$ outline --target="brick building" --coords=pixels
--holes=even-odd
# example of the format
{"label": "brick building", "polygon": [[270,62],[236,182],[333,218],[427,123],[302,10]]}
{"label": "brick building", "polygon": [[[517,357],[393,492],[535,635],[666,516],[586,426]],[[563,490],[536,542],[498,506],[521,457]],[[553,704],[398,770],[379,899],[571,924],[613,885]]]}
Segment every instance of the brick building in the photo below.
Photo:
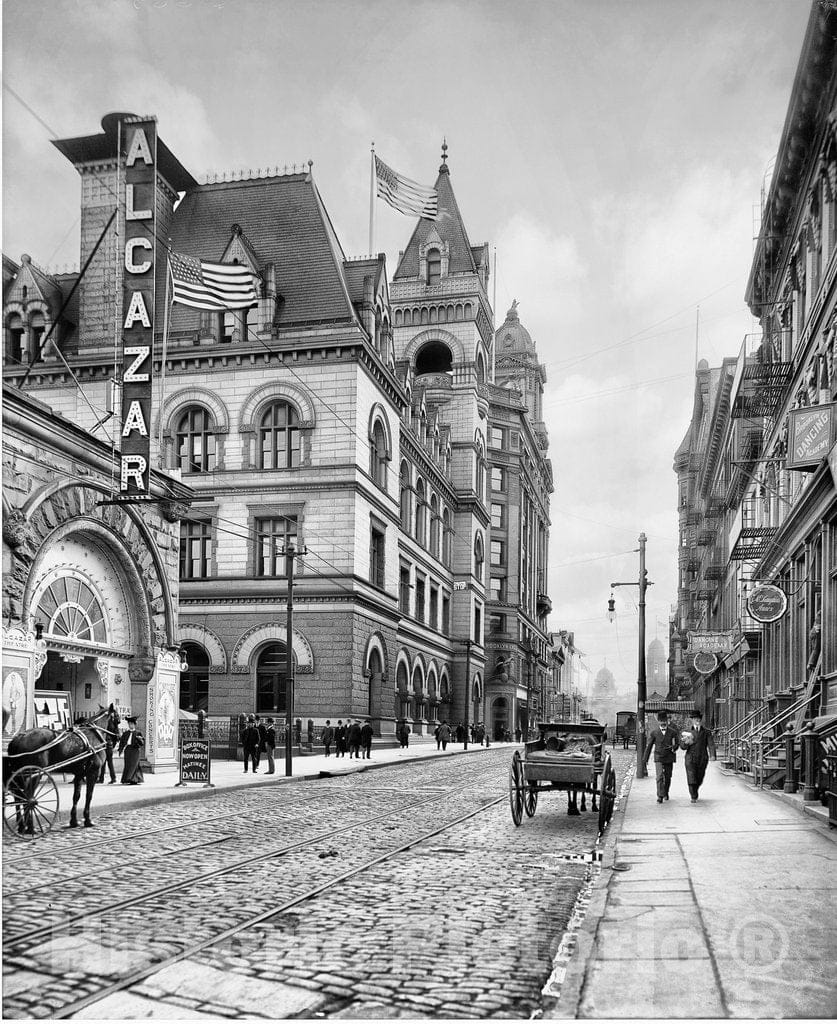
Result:
{"label": "brick building", "polygon": [[[224,716],[252,710],[283,715],[286,704],[286,544],[301,549],[294,561],[294,625],[292,641],[296,714],[305,722],[351,716],[371,719],[378,733],[391,735],[402,718],[421,734],[441,720],[514,724],[528,692],[518,669],[513,688],[486,676],[486,614],[490,602],[508,616],[508,637],[516,652],[531,636],[537,671],[544,671],[549,473],[534,362],[529,370],[536,409],[522,388],[492,386],[493,314],[487,297],[488,247],[471,245],[453,192],[446,155],[438,172],[439,219],[417,223],[390,284],[383,255],[349,260],[339,244],[308,164],[289,173],[197,183],[160,139],[157,147],[154,408],[150,430],[153,462],[194,492],[192,507],[180,509],[178,636],[190,666],[181,678],[180,707]],[[111,407],[119,259],[117,236],[107,224],[121,186],[115,145],[122,115],[107,115],[100,134],[55,142],[82,177],[82,262],[103,239],[54,340],[84,386],[83,399],[49,344],[32,371],[36,394],[73,422],[91,429],[100,410]],[[167,240],[175,252],[248,267],[257,287],[258,303],[247,311],[218,314],[173,304],[164,333]],[[498,535],[506,545],[521,514],[524,543],[508,567],[515,579],[503,599],[486,592],[491,533],[489,502],[489,409],[496,405],[498,428],[519,434],[519,462],[511,467],[498,449],[496,459],[516,485],[503,497],[511,509]],[[33,354],[33,334],[58,315],[60,295],[50,293],[53,280],[42,274],[43,322],[19,321],[5,295],[6,352],[24,361]],[[19,376],[11,361],[6,375]]]}

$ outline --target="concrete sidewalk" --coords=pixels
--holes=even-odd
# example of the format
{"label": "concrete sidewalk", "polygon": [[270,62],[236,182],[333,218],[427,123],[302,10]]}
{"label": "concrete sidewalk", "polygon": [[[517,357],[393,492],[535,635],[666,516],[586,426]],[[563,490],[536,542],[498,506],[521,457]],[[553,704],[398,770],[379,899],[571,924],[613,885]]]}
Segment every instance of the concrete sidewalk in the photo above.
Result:
{"label": "concrete sidewalk", "polygon": [[691,805],[681,764],[676,765],[671,800],[657,805],[653,766],[649,778],[633,781],[616,840],[612,866],[604,870],[594,893],[557,1003],[547,1015],[552,1018],[833,1018],[837,1012],[837,834],[772,796],[722,772],[711,762],[698,804]]}
{"label": "concrete sidewalk", "polygon": [[[121,785],[122,758],[114,758],[117,782],[98,784],[94,790],[91,812],[92,821],[102,814],[188,799],[211,797],[222,792],[291,783],[323,777],[323,773],[335,776],[397,764],[463,754],[463,744],[449,743],[446,751],[437,750],[435,738],[431,737],[411,737],[409,748],[373,746],[370,759],[318,755],[293,757],[292,777],[285,776],[284,756],[276,758],[275,775],[267,775],[267,759],[263,758],[256,774],[243,772],[243,762],[217,760],[212,762],[210,774],[212,788],[205,788],[200,782],[178,787],[179,771],[154,774],[145,771],[145,781],[139,785]],[[68,775],[65,782],[60,773],[54,776],[59,791],[59,821],[68,822],[72,801],[72,781]],[[515,747],[508,743],[493,744],[488,748],[469,742],[468,753],[483,751],[496,747]],[[83,788],[79,808],[83,807],[84,793]]]}

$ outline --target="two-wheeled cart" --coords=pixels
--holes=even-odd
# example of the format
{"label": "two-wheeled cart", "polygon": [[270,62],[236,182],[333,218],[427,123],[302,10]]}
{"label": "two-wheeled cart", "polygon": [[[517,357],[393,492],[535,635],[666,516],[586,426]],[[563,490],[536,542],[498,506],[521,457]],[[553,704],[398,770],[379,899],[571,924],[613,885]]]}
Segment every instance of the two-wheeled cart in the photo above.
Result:
{"label": "two-wheeled cart", "polygon": [[610,754],[604,752],[605,728],[598,723],[551,722],[539,724],[539,739],[525,743],[523,751],[515,750],[509,772],[509,796],[512,820],[517,827],[521,824],[524,816],[532,817],[537,807],[539,793],[550,790],[568,792],[568,814],[581,814],[578,808],[578,794],[582,796],[582,811],[586,806],[586,797],[591,795],[591,811],[598,811],[599,834],[603,833],[612,815],[616,797],[616,776]]}

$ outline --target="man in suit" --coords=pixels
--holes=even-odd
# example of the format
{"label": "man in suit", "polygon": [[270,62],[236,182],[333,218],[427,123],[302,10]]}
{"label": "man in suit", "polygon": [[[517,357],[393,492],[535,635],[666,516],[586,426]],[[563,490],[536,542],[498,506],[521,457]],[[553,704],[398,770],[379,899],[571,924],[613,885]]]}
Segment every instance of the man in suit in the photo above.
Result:
{"label": "man in suit", "polygon": [[712,758],[716,761],[716,749],[711,731],[702,725],[702,713],[697,710],[691,714],[692,728],[692,741],[686,748],[685,765],[688,785],[692,804],[697,803],[699,790],[703,781],[711,752]]}
{"label": "man in suit", "polygon": [[657,724],[651,731],[644,757],[646,769],[653,749],[656,773],[657,799],[658,804],[668,799],[673,769],[676,758],[676,752],[679,742],[679,731],[669,722],[667,711],[661,710],[657,715]]}
{"label": "man in suit", "polygon": [[248,773],[248,766],[252,761],[252,770],[254,774],[258,771],[257,767],[259,762],[259,753],[260,739],[254,715],[249,715],[246,724],[243,729],[241,738],[242,742],[244,761],[244,773]]}
{"label": "man in suit", "polygon": [[349,723],[347,734],[347,740],[350,758],[360,759],[361,736],[362,728],[360,722],[356,720]]}
{"label": "man in suit", "polygon": [[372,742],[374,734],[374,729],[370,722],[366,720],[361,729],[361,744],[363,752],[363,757],[370,760]]}
{"label": "man in suit", "polygon": [[267,774],[275,774],[275,757],[276,735],[275,724],[273,718],[268,718],[265,733],[264,749],[267,756],[268,764]]}
{"label": "man in suit", "polygon": [[334,730],[330,724],[330,720],[326,720],[325,727],[322,733],[322,740],[325,751],[325,757],[329,757],[332,743],[334,738]]}

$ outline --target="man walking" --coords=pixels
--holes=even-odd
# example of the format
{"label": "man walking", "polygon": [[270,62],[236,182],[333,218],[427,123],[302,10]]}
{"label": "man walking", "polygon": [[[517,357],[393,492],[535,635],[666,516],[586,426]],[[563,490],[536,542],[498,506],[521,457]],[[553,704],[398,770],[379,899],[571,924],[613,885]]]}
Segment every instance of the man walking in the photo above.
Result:
{"label": "man walking", "polygon": [[334,738],[334,729],[331,727],[330,720],[327,720],[322,735],[322,740],[325,750],[325,756],[330,757],[331,746]]}
{"label": "man walking", "polygon": [[335,732],[335,739],[336,757],[344,757],[346,752],[346,743],[347,731],[346,726],[343,725],[342,720],[338,720]]}
{"label": "man walking", "polygon": [[687,742],[686,748],[685,765],[688,785],[692,804],[698,801],[699,789],[704,779],[710,752],[714,761],[717,756],[713,737],[711,731],[702,726],[702,713],[697,710],[691,714],[692,727],[691,742]]}
{"label": "man walking", "polygon": [[265,750],[268,762],[268,769],[267,774],[275,774],[275,757],[276,733],[273,718],[268,718],[265,733]]}
{"label": "man walking", "polygon": [[371,749],[374,730],[370,722],[366,721],[363,725],[361,731],[361,744],[363,751],[363,755],[364,759],[371,759]]}
{"label": "man walking", "polygon": [[347,737],[349,749],[349,756],[358,759],[360,758],[361,728],[360,722],[357,720],[349,724]]}
{"label": "man walking", "polygon": [[668,712],[660,710],[657,714],[657,725],[652,729],[644,757],[646,769],[653,749],[656,773],[657,799],[658,804],[668,800],[673,768],[676,758],[676,752],[679,741],[679,731],[668,721]]}
{"label": "man walking", "polygon": [[437,748],[439,743],[443,752],[446,748],[451,736],[451,731],[445,719],[438,728],[437,741]]}

